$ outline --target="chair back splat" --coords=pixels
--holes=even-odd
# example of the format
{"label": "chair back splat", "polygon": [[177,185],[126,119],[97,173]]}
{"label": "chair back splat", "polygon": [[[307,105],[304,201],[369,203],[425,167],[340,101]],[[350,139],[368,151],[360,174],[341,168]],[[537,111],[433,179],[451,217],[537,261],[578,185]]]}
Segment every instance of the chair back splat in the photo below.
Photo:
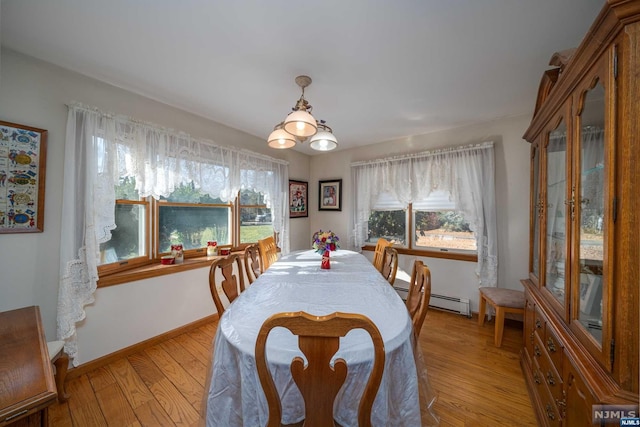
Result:
{"label": "chair back splat", "polygon": [[431,278],[430,269],[421,261],[415,260],[410,282],[406,305],[412,320],[415,336],[418,337],[426,316],[429,304],[431,293]]}
{"label": "chair back splat", "polygon": [[362,427],[370,427],[372,406],[382,379],[385,355],[383,339],[378,329],[370,319],[363,315],[337,312],[324,316],[313,316],[304,312],[288,312],[275,314],[265,321],[258,334],[255,352],[258,375],[265,394],[269,410],[267,427],[280,427],[282,414],[281,403],[266,360],[266,344],[269,333],[274,327],[285,327],[298,337],[299,348],[304,354],[308,362],[306,369],[302,357],[295,357],[291,364],[292,376],[302,395],[305,403],[305,427],[321,427],[334,426],[333,413],[334,399],[347,377],[347,365],[344,359],[336,359],[331,369],[330,361],[339,348],[340,338],[345,336],[351,329],[365,329],[371,337],[374,348],[374,364],[359,405],[358,416],[358,425]]}
{"label": "chair back splat", "polygon": [[271,236],[266,238],[265,238],[258,241],[258,245],[261,258],[261,272],[263,273],[278,259],[277,252],[278,249],[276,245],[275,238]]}
{"label": "chair back splat", "polygon": [[[219,316],[221,316],[225,310],[218,288],[218,284],[230,303],[237,298],[239,294],[245,290],[244,281],[244,276],[242,264],[240,258],[237,254],[232,254],[224,258],[218,258],[211,265],[209,273],[209,287]],[[217,271],[221,274],[223,278],[219,283],[216,276]]]}
{"label": "chair back splat", "polygon": [[393,286],[395,281],[396,276],[398,267],[398,253],[396,249],[392,247],[386,247],[384,251],[384,255],[382,267],[381,272],[384,278]]}
{"label": "chair back splat", "polygon": [[244,259],[245,269],[249,283],[252,284],[260,275],[262,271],[261,264],[261,258],[259,248],[257,244],[247,246],[244,252]]}
{"label": "chair back splat", "polygon": [[390,247],[392,243],[383,238],[379,238],[376,245],[374,253],[373,265],[378,271],[382,271],[382,266],[384,259],[384,252],[385,248]]}

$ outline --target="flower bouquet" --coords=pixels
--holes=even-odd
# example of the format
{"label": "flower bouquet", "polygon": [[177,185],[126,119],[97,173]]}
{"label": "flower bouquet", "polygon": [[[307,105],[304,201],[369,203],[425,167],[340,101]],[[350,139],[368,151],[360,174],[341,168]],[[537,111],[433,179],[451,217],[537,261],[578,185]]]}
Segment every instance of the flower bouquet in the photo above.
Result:
{"label": "flower bouquet", "polygon": [[321,230],[313,234],[312,248],[317,252],[323,255],[325,251],[336,251],[339,247],[339,239],[337,235],[331,231],[324,232]]}
{"label": "flower bouquet", "polygon": [[321,269],[330,269],[329,255],[331,251],[336,251],[339,247],[339,239],[337,235],[331,231],[324,232],[321,230],[313,234],[312,246],[314,250],[322,255]]}

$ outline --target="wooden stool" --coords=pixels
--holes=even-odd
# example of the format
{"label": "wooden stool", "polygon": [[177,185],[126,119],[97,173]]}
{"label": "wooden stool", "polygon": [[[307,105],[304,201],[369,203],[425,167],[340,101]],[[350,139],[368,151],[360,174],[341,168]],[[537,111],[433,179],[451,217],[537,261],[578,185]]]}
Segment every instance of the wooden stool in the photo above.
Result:
{"label": "wooden stool", "polygon": [[66,392],[65,387],[65,378],[68,370],[69,358],[64,349],[64,341],[53,341],[47,343],[47,345],[51,363],[55,366],[56,370],[55,375],[55,380],[58,397],[58,401],[62,403],[68,400],[69,396]]}
{"label": "wooden stool", "polygon": [[479,312],[478,318],[480,327],[484,324],[487,302],[493,307],[496,313],[494,342],[495,346],[500,347],[502,343],[505,313],[514,313],[524,315],[524,305],[525,303],[523,291],[492,287],[480,287]]}

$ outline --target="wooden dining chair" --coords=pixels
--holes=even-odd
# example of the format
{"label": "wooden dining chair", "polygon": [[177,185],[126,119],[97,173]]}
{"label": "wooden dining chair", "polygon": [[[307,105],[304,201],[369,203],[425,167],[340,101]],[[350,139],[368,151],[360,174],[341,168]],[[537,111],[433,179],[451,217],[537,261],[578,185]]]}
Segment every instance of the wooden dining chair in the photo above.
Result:
{"label": "wooden dining chair", "polygon": [[378,271],[382,271],[382,266],[384,259],[384,252],[385,248],[389,247],[393,244],[391,242],[383,238],[379,238],[376,244],[373,261],[374,266]]}
{"label": "wooden dining chair", "polygon": [[252,284],[260,275],[262,271],[261,264],[261,260],[259,248],[257,244],[253,244],[246,247],[244,253],[244,261],[245,269],[249,283]]}
{"label": "wooden dining chair", "polygon": [[277,248],[274,236],[269,236],[269,237],[262,239],[258,241],[258,246],[261,258],[261,272],[264,273],[277,259]]}
{"label": "wooden dining chair", "polygon": [[[221,297],[220,292],[223,292],[229,303],[233,302],[238,295],[245,290],[244,281],[244,276],[242,264],[240,258],[237,254],[232,254],[226,257],[217,259],[212,263],[209,273],[209,285],[212,297],[220,318],[225,310]],[[218,284],[217,275],[219,271],[223,278]]]}
{"label": "wooden dining chair", "polygon": [[412,272],[406,304],[408,310],[411,317],[416,338],[419,337],[420,332],[426,316],[429,304],[431,293],[431,278],[430,269],[422,261],[416,260]]}
{"label": "wooden dining chair", "polygon": [[396,249],[392,247],[386,247],[384,253],[383,262],[381,272],[383,276],[390,284],[392,287],[394,284],[398,267],[398,253]]}
{"label": "wooden dining chair", "polygon": [[345,336],[351,329],[365,329],[369,334],[373,342],[373,367],[359,404],[358,415],[358,426],[371,426],[371,413],[374,400],[381,382],[384,366],[385,355],[383,339],[378,329],[372,321],[364,315],[337,312],[324,316],[314,316],[304,312],[286,312],[273,315],[265,321],[259,331],[255,347],[256,365],[260,382],[265,394],[269,411],[267,427],[280,427],[282,412],[281,402],[266,360],[266,344],[269,333],[274,327],[283,327],[289,329],[294,335],[298,335],[298,346],[307,359],[307,367],[302,357],[296,357],[292,360],[291,369],[292,376],[300,391],[305,404],[305,418],[303,427],[321,427],[334,426],[333,411],[334,401],[347,376],[347,365],[344,359],[336,359],[331,367],[331,360],[339,348],[340,338]]}

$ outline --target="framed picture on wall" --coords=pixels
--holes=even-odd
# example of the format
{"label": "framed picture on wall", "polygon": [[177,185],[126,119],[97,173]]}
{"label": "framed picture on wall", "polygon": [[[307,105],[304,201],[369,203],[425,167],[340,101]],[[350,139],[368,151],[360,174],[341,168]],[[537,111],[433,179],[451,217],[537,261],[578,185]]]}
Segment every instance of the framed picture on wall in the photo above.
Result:
{"label": "framed picture on wall", "polygon": [[342,179],[337,179],[333,180],[319,181],[319,210],[341,211],[341,201]]}
{"label": "framed picture on wall", "polygon": [[42,232],[44,223],[44,207],[47,130],[40,129],[13,123],[0,121],[0,233],[25,233]]}
{"label": "framed picture on wall", "polygon": [[290,218],[308,217],[308,182],[303,181],[289,180],[289,214]]}

